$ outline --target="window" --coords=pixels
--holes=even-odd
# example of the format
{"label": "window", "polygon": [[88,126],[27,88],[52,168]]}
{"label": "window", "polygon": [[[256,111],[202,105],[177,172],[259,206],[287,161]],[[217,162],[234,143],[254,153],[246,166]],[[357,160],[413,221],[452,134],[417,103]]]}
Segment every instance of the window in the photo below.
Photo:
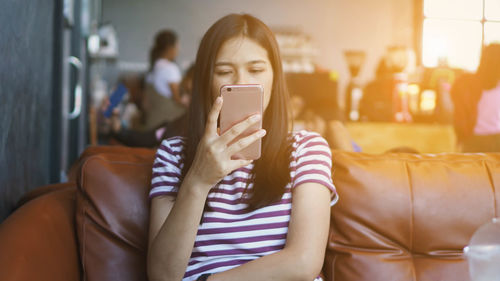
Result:
{"label": "window", "polygon": [[486,0],[485,3],[485,16],[486,20],[499,21],[500,21],[500,1],[496,0]]}
{"label": "window", "polygon": [[422,56],[422,61],[425,67],[436,67],[438,63],[446,61],[449,66],[474,71],[478,66],[482,45],[500,41],[500,0],[424,0],[423,14],[424,12],[422,43],[423,41]]}
{"label": "window", "polygon": [[485,39],[484,37],[485,44],[488,44],[494,42],[500,42],[500,22],[486,22],[484,26],[485,34]]}

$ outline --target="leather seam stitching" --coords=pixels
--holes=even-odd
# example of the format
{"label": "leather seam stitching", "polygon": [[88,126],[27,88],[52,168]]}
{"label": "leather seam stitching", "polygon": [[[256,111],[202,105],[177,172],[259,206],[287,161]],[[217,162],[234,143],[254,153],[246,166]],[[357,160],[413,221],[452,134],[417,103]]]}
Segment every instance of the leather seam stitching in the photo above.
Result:
{"label": "leather seam stitching", "polygon": [[416,274],[415,265],[414,261],[413,252],[414,229],[414,204],[413,187],[411,181],[410,173],[407,160],[404,163],[407,176],[409,190],[410,200],[410,238],[409,253],[411,258],[412,264],[412,270],[413,280],[417,281]]}
{"label": "leather seam stitching", "polygon": [[497,200],[496,195],[496,191],[491,171],[485,161],[482,161],[483,164],[486,170],[488,177],[492,190],[493,194],[494,212],[494,216],[497,217],[499,216],[498,211]]}

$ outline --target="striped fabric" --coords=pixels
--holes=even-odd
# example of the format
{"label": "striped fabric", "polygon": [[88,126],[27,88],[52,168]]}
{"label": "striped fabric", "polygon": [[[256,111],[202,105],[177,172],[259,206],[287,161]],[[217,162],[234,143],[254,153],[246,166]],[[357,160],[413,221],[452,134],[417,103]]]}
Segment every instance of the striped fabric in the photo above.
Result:
{"label": "striped fabric", "polygon": [[[239,203],[249,177],[253,164],[243,167],[232,172],[211,189],[207,198],[208,208],[204,214],[202,223],[199,227],[192,254],[183,280],[195,280],[200,275],[206,273],[213,273],[225,271],[263,256],[274,253],[284,248],[289,224],[291,211],[292,191],[298,185],[311,182],[321,184],[330,190],[332,195],[331,205],[335,204],[338,198],[331,177],[331,153],[327,143],[319,134],[303,131],[299,131],[292,134],[293,144],[292,160],[290,164],[291,182],[286,186],[286,190],[280,201],[250,212],[245,211],[247,204]],[[182,155],[184,140],[178,136],[163,141],[157,152],[153,168],[152,187],[150,194],[150,198],[161,195],[176,196],[179,185],[179,179],[183,163]],[[253,186],[250,182],[249,189]]]}

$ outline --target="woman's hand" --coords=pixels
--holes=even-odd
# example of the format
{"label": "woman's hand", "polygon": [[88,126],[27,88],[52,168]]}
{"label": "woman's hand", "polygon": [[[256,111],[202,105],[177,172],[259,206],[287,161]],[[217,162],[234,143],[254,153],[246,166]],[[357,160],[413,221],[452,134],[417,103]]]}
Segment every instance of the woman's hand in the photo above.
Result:
{"label": "woman's hand", "polygon": [[191,97],[189,95],[185,94],[183,95],[181,95],[181,97],[180,102],[183,107],[188,108],[191,100]]}
{"label": "woman's hand", "polygon": [[221,97],[218,97],[215,102],[208,116],[207,122],[204,135],[198,145],[195,157],[191,167],[186,177],[210,188],[217,183],[228,174],[234,170],[249,164],[253,161],[251,160],[239,159],[235,160],[231,159],[234,154],[245,148],[257,140],[266,135],[266,130],[262,129],[233,143],[233,140],[241,134],[248,128],[259,121],[261,117],[260,115],[253,115],[230,128],[223,135],[219,136],[217,129],[217,121],[223,102]]}

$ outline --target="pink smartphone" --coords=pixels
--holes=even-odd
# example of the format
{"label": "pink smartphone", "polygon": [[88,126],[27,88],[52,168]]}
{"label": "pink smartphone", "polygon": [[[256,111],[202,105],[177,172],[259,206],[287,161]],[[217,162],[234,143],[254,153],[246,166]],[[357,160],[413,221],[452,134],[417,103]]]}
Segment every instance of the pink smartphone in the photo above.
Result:
{"label": "pink smartphone", "polygon": [[[223,103],[219,118],[221,135],[236,124],[255,114],[263,114],[263,89],[262,85],[254,84],[241,84],[239,85],[225,85],[221,87],[220,94],[223,99]],[[242,159],[255,160],[261,157],[261,139],[259,139],[247,147],[234,155],[233,154],[233,159]],[[259,130],[262,128],[262,117],[259,122],[251,126],[233,141],[234,142]]]}

